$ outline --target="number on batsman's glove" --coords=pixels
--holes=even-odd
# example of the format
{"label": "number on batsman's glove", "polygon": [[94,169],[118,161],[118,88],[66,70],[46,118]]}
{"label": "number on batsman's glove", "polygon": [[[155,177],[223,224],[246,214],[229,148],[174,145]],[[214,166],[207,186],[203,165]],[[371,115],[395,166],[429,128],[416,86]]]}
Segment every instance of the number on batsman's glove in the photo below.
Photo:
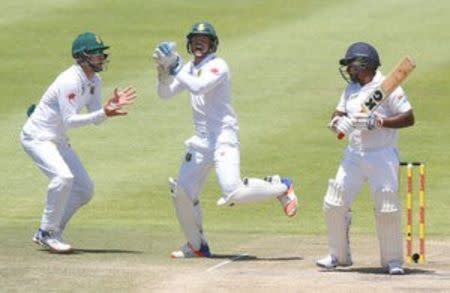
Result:
{"label": "number on batsman's glove", "polygon": [[381,128],[383,124],[383,119],[374,113],[370,114],[366,113],[358,113],[354,115],[353,115],[351,119],[353,126],[355,129],[364,130],[373,130],[379,128]]}
{"label": "number on batsman's glove", "polygon": [[176,46],[175,42],[160,42],[155,49],[152,56],[156,63],[170,74],[175,75],[178,73],[182,66],[182,61],[181,57],[176,50]]}

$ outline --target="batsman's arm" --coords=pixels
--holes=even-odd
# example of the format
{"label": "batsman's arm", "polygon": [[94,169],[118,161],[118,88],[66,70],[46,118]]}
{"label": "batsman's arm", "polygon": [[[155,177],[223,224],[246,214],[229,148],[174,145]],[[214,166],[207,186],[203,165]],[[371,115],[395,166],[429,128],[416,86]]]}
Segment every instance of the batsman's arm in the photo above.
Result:
{"label": "batsman's arm", "polygon": [[383,118],[383,125],[381,125],[385,128],[397,128],[395,129],[409,127],[415,124],[415,119],[414,114],[412,109],[411,109],[407,111],[391,117]]}
{"label": "batsman's arm", "polygon": [[335,110],[333,113],[331,118],[334,118],[336,116],[343,116],[347,115],[346,113],[338,110]]}

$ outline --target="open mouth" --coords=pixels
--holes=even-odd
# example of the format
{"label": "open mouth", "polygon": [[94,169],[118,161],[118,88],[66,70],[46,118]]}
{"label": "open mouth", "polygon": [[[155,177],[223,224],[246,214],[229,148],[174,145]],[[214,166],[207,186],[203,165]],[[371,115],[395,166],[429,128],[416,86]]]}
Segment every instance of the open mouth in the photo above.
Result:
{"label": "open mouth", "polygon": [[204,48],[203,44],[199,44],[201,43],[197,44],[194,46],[194,51],[198,51],[203,52],[205,47]]}

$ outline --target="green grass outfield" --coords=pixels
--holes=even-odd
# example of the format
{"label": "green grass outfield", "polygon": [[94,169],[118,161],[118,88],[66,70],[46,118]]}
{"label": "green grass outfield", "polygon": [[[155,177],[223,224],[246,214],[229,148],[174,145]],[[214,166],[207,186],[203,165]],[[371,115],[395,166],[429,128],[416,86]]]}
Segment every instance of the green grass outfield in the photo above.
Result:
{"label": "green grass outfield", "polygon": [[[183,241],[168,194],[167,177],[176,175],[184,150],[183,141],[192,134],[191,112],[186,92],[170,102],[157,98],[155,70],[150,57],[158,41],[175,40],[184,59],[189,58],[185,50],[185,35],[193,22],[206,19],[214,23],[220,39],[218,54],[227,60],[232,74],[234,104],[240,120],[242,175],[260,177],[275,173],[291,176],[295,180],[300,198],[300,212],[295,219],[286,219],[277,201],[231,208],[216,208],[215,203],[221,193],[212,171],[201,198],[204,211],[205,231],[213,240],[210,246],[232,251],[234,242],[245,241],[247,235],[324,235],[325,229],[321,206],[328,179],[335,175],[345,143],[337,140],[325,127],[345,84],[339,75],[337,62],[350,43],[361,40],[371,42],[379,50],[384,72],[388,72],[404,54],[411,54],[417,62],[417,69],[404,85],[416,115],[416,126],[401,131],[399,144],[402,160],[418,160],[427,162],[427,234],[438,238],[450,236],[448,221],[450,178],[450,118],[448,114],[450,85],[450,31],[450,2],[434,0],[327,1],[182,1],[178,0],[154,1],[93,1],[5,0],[0,2],[0,90],[0,163],[2,177],[0,181],[0,277],[14,289],[14,276],[21,275],[21,269],[7,273],[6,264],[25,258],[32,263],[52,258],[34,250],[29,241],[39,224],[47,181],[19,145],[19,132],[26,119],[25,112],[28,105],[37,101],[56,76],[73,62],[70,56],[71,41],[82,31],[95,31],[110,46],[111,62],[108,71],[102,73],[105,99],[116,86],[135,85],[140,97],[126,118],[111,119],[99,127],[90,126],[70,131],[71,141],[96,184],[95,198],[77,214],[68,227],[66,236],[76,247],[139,251],[148,254],[157,261],[161,261]],[[372,204],[366,188],[354,206],[353,233],[375,234]],[[106,254],[105,258],[114,261],[120,254]]]}

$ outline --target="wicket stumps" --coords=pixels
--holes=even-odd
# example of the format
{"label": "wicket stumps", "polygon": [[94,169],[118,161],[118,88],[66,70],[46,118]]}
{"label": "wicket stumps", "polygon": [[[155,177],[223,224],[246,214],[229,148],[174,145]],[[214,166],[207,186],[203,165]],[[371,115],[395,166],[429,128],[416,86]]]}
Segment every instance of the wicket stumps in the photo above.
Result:
{"label": "wicket stumps", "polygon": [[[422,162],[400,162],[400,167],[406,168],[407,180],[407,189],[405,201],[406,203],[406,262],[408,263],[417,262],[421,264],[425,263],[426,259],[425,252],[425,177],[425,164]],[[418,184],[419,194],[419,218],[418,216],[419,224],[419,253],[413,253],[413,167],[419,168],[419,179]]]}

